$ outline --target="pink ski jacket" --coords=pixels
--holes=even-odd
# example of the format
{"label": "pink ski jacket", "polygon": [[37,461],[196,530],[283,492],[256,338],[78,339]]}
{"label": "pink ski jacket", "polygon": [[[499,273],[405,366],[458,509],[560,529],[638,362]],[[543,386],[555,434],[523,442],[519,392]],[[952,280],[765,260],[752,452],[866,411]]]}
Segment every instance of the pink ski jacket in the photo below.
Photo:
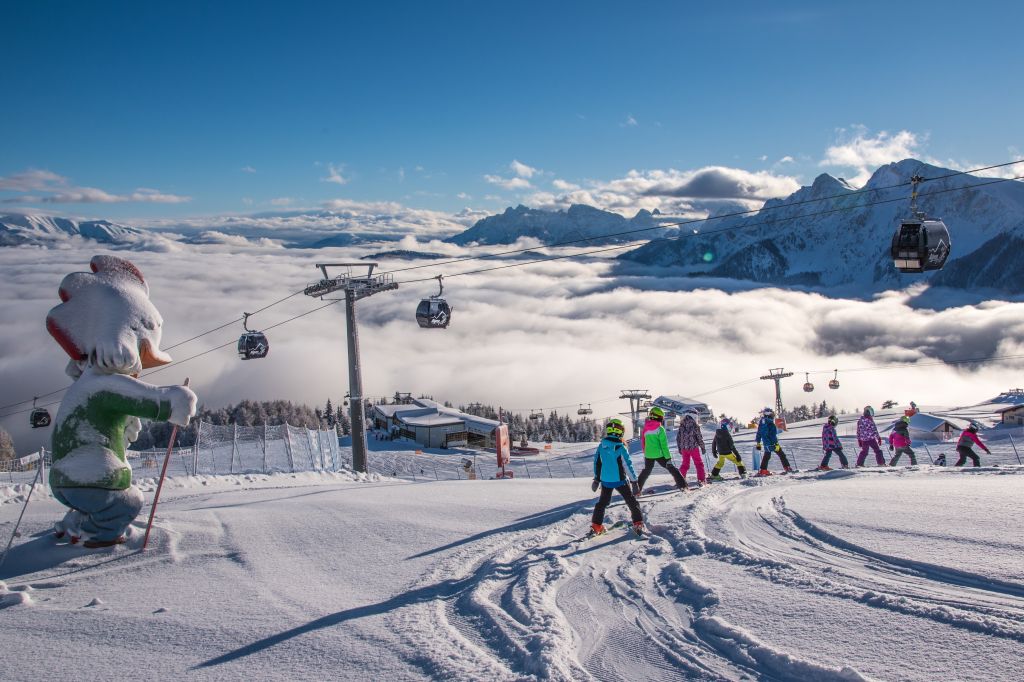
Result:
{"label": "pink ski jacket", "polygon": [[986,452],[990,452],[988,448],[983,444],[975,433],[965,429],[961,434],[957,443],[958,448],[963,446],[970,447],[970,441],[974,442]]}

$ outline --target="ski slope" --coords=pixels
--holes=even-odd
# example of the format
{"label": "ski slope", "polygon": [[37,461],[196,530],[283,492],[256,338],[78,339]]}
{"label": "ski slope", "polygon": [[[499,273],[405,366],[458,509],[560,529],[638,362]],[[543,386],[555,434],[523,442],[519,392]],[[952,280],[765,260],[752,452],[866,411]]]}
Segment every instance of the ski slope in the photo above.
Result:
{"label": "ski slope", "polygon": [[[63,509],[44,493],[28,505],[21,536],[0,572],[0,613],[4,634],[0,665],[5,680],[36,680],[61,675],[80,680],[110,679],[115,669],[138,679],[221,680],[439,680],[704,680],[1012,680],[1024,664],[1023,467],[1005,466],[961,470],[926,466],[910,469],[880,468],[729,481],[683,495],[670,489],[668,476],[654,476],[641,503],[656,536],[641,541],[621,530],[581,544],[572,541],[586,530],[594,498],[585,479],[410,482],[341,472],[172,479],[165,488],[150,548],[140,554],[141,524],[124,547],[92,551],[58,544],[46,530]],[[0,508],[0,537],[7,541],[24,497],[8,489]],[[627,518],[618,501],[609,508],[608,521]]]}

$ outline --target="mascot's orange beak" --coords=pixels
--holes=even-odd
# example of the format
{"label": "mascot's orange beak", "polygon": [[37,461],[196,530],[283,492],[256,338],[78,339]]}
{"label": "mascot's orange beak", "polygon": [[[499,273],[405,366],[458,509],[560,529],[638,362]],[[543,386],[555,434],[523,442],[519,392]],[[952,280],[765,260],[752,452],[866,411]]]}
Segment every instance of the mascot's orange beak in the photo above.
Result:
{"label": "mascot's orange beak", "polygon": [[166,353],[155,347],[148,339],[144,339],[140,345],[140,356],[142,368],[146,369],[168,364],[172,362],[172,358]]}

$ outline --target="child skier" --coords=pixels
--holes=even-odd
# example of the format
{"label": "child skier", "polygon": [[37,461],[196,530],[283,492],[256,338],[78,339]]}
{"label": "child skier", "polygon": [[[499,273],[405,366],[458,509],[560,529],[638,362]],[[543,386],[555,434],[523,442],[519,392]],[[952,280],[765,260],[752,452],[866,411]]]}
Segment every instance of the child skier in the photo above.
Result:
{"label": "child skier", "polygon": [[835,453],[838,457],[843,469],[849,468],[848,461],[843,450],[842,444],[837,435],[836,428],[838,421],[836,415],[830,415],[822,429],[822,447],[824,455],[818,470],[823,471],[830,471],[831,469],[828,464],[832,454]]}
{"label": "child skier", "polygon": [[861,449],[856,462],[856,467],[860,468],[864,466],[869,446],[874,450],[877,466],[885,466],[885,461],[880,448],[882,440],[873,419],[874,411],[871,406],[866,406],[857,423],[857,432],[858,444]]}
{"label": "child skier", "polygon": [[755,448],[761,451],[763,442],[764,451],[757,476],[767,476],[772,474],[767,468],[772,451],[777,453],[786,473],[793,471],[783,450],[778,440],[778,431],[774,421],[774,411],[770,408],[764,408],[763,416],[759,424],[755,439]]}
{"label": "child skier", "polygon": [[668,448],[667,434],[663,426],[664,412],[661,408],[654,406],[650,410],[641,435],[641,442],[644,453],[645,461],[644,467],[638,478],[639,493],[640,495],[645,484],[656,463],[667,469],[672,476],[677,488],[681,490],[687,490],[687,485],[685,479],[671,462],[671,455]]}
{"label": "child skier", "polygon": [[595,492],[601,487],[600,497],[595,505],[592,517],[591,533],[597,536],[606,532],[603,523],[605,510],[611,499],[613,490],[620,493],[631,513],[633,528],[639,535],[643,530],[643,519],[641,510],[634,494],[639,492],[639,487],[628,450],[622,441],[624,427],[621,420],[614,418],[609,420],[605,428],[606,434],[594,454],[594,476],[591,488]]}
{"label": "child skier", "polygon": [[979,455],[975,454],[971,446],[972,441],[984,450],[987,454],[991,454],[989,448],[981,442],[977,434],[978,428],[977,424],[972,423],[961,434],[956,447],[959,458],[954,466],[960,467],[964,465],[967,457],[971,457],[974,467],[980,466],[980,460]]}
{"label": "child skier", "polygon": [[905,415],[894,425],[893,430],[889,437],[889,451],[895,451],[889,462],[889,466],[895,466],[903,453],[908,454],[911,466],[917,465],[915,453],[911,447],[912,440],[909,433],[910,416]]}
{"label": "child skier", "polygon": [[688,409],[684,414],[677,433],[677,447],[682,458],[680,472],[684,482],[692,460],[695,467],[699,486],[704,486],[706,479],[703,457],[706,450],[701,429],[698,423],[698,414],[696,410]]}
{"label": "child skier", "polygon": [[746,471],[729,430],[731,424],[728,419],[722,419],[715,433],[712,445],[712,456],[717,456],[717,461],[711,472],[710,481],[720,481],[725,480],[719,475],[726,461],[732,461],[736,466],[740,478],[745,478]]}

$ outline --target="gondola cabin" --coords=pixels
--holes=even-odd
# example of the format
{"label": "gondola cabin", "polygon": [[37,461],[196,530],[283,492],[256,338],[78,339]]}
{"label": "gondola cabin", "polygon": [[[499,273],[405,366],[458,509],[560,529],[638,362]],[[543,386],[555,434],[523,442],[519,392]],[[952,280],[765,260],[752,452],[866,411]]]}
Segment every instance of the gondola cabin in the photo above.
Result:
{"label": "gondola cabin", "polygon": [[941,220],[922,219],[913,219],[903,220],[892,241],[891,254],[896,268],[902,273],[918,273],[941,269],[948,258],[951,248],[950,234],[946,226]]}
{"label": "gondola cabin", "polygon": [[48,411],[44,408],[39,407],[33,409],[30,415],[30,423],[32,428],[41,428],[48,427],[51,423],[51,417]]}
{"label": "gondola cabin", "polygon": [[809,374],[805,374],[805,382],[803,385],[803,392],[813,392],[814,388],[813,384],[809,379]]}
{"label": "gondola cabin", "polygon": [[269,343],[266,336],[261,332],[246,332],[240,336],[237,348],[240,358],[244,360],[265,358],[269,351]]}
{"label": "gondola cabin", "polygon": [[834,390],[839,389],[840,385],[839,381],[836,379],[832,379],[834,380],[830,380],[828,385],[830,389]]}
{"label": "gondola cabin", "polygon": [[418,325],[422,328],[428,328],[445,329],[450,324],[452,309],[444,298],[436,297],[432,297],[421,300],[416,309],[416,318]]}

